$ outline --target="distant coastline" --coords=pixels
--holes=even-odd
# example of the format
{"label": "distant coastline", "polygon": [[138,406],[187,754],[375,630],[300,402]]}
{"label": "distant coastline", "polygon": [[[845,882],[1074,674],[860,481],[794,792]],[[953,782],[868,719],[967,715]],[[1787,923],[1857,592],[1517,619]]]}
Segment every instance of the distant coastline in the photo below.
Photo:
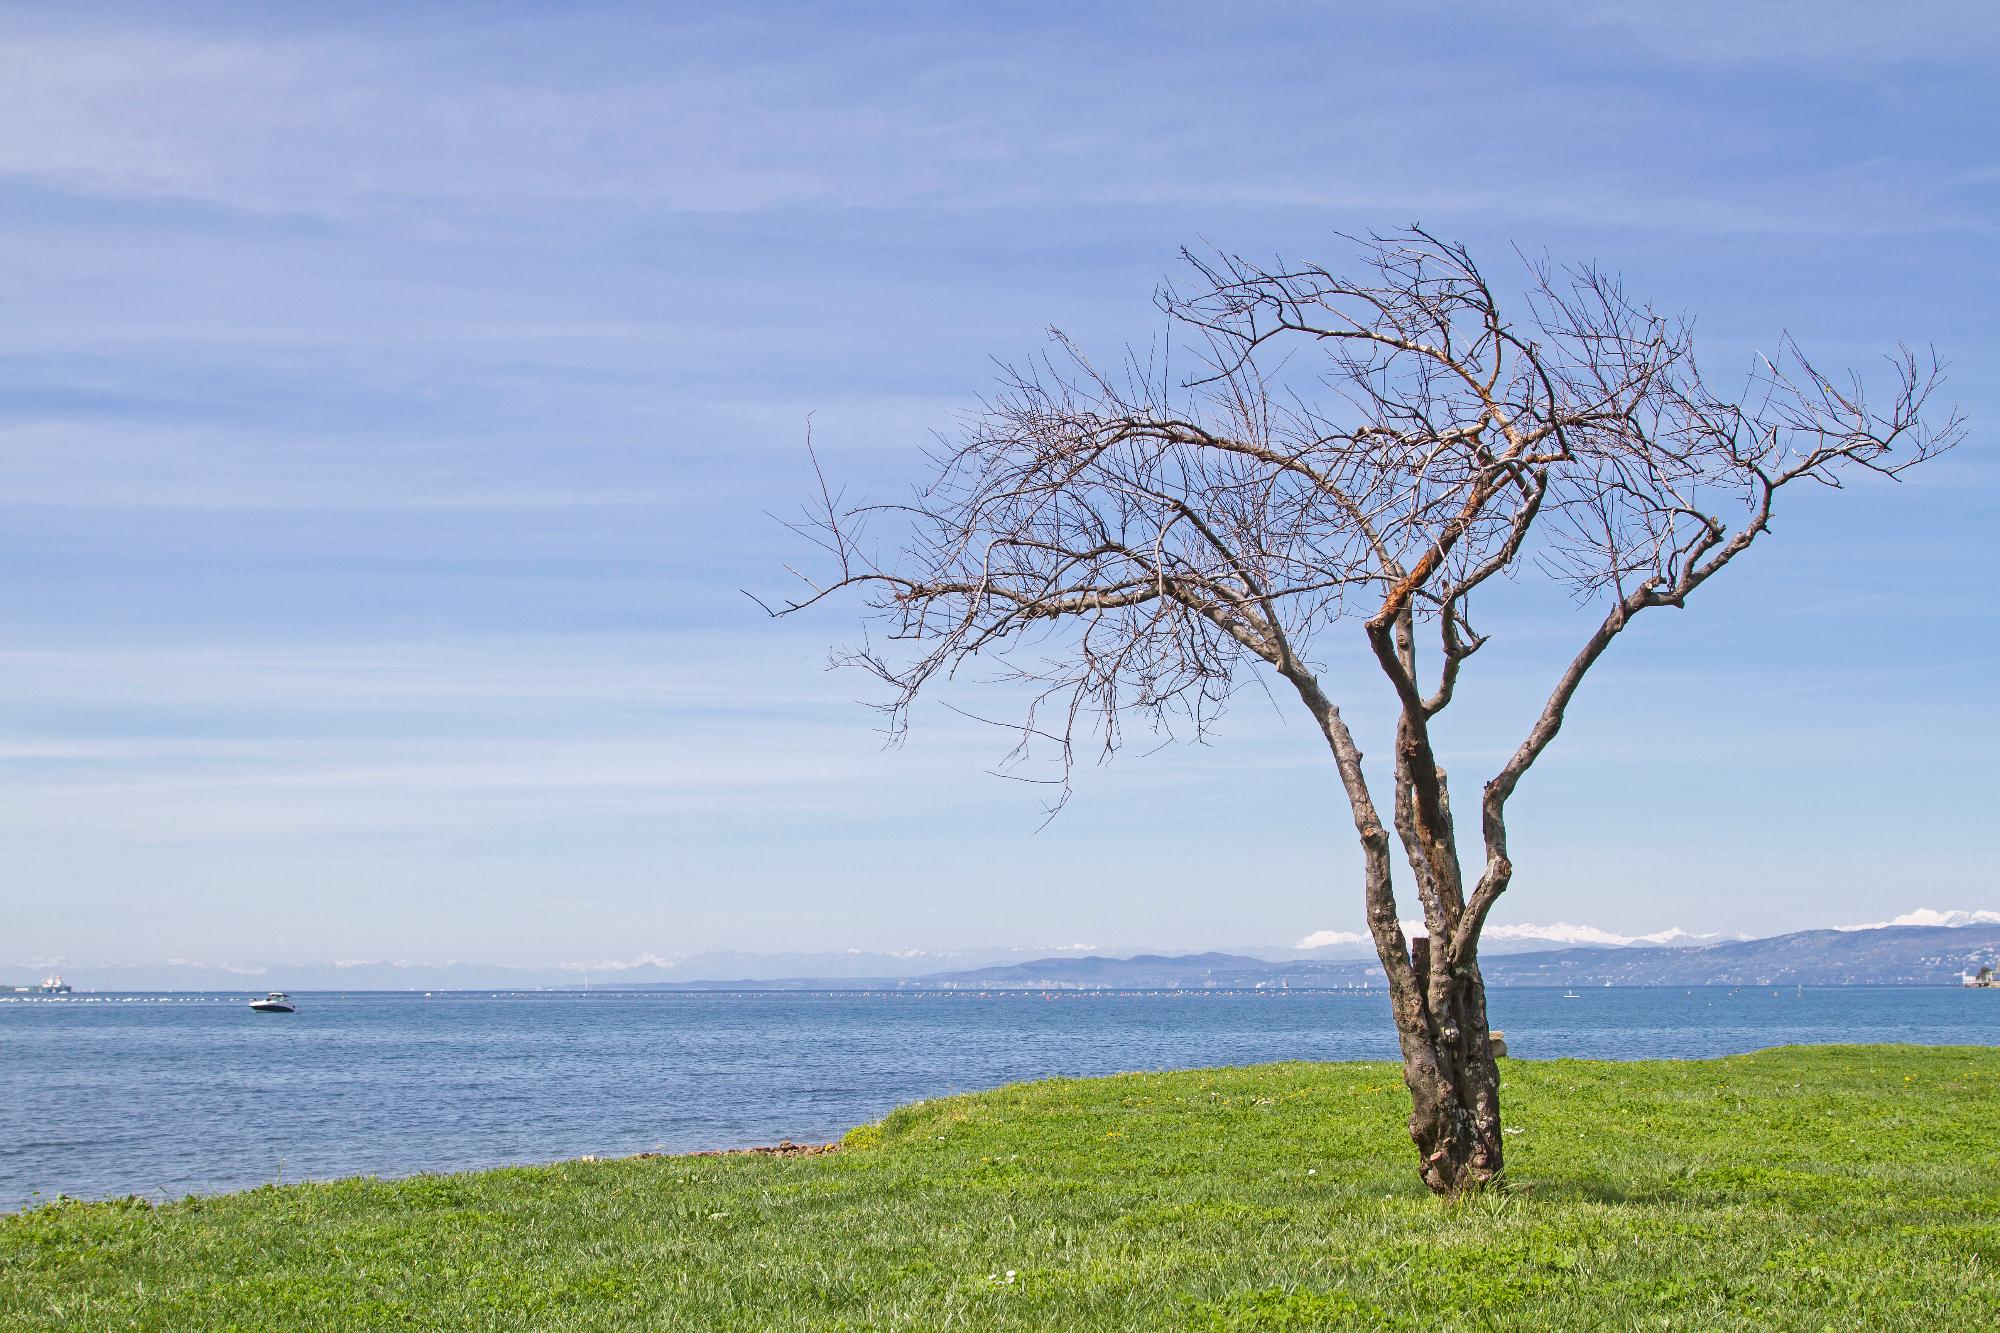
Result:
{"label": "distant coastline", "polygon": [[[747,992],[839,992],[1293,990],[1340,991],[1383,987],[1383,972],[1372,956],[1275,961],[1238,954],[1213,952],[1174,956],[1066,956],[913,975],[827,975],[710,977],[687,980],[556,980],[540,970],[475,967],[277,967],[246,975],[212,969],[186,969],[165,985],[146,985],[135,969],[94,969],[77,991],[202,994],[262,992],[275,985],[297,992]],[[1812,930],[1760,939],[1701,944],[1593,946],[1481,954],[1481,970],[1489,987],[1804,986],[1958,986],[1982,967],[2000,968],[2000,925],[1890,926],[1862,931]]]}
{"label": "distant coastline", "polygon": [[[1817,930],[1762,939],[1693,946],[1590,947],[1481,957],[1481,970],[1488,987],[1960,986],[1963,976],[2000,962],[2000,926],[1942,927],[1908,926],[1861,932]],[[1213,953],[1178,957],[1054,959],[913,978],[805,978],[782,981],[643,983],[606,989],[711,991],[730,990],[899,990],[1300,989],[1339,990],[1385,986],[1382,969],[1374,960],[1313,960],[1284,963]]]}

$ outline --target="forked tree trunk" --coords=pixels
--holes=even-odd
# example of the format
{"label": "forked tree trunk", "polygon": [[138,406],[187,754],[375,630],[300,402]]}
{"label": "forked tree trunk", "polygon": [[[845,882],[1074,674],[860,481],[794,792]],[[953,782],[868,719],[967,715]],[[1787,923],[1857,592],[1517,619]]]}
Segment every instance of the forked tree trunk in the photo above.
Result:
{"label": "forked tree trunk", "polygon": [[1483,1188],[1500,1178],[1504,1166],[1498,1093],[1498,1074],[1490,1043],[1483,982],[1475,959],[1463,960],[1457,967],[1433,972],[1429,938],[1410,940],[1411,966],[1409,977],[1391,976],[1391,994],[1404,1062],[1404,1077],[1413,1099],[1408,1131],[1420,1155],[1419,1173],[1432,1191],[1448,1196]]}
{"label": "forked tree trunk", "polygon": [[[1430,939],[1405,940],[1393,888],[1390,835],[1382,825],[1361,767],[1363,757],[1338,710],[1309,672],[1288,660],[1283,669],[1315,716],[1335,756],[1364,856],[1364,885],[1368,925],[1387,977],[1412,1106],[1409,1129],[1420,1156],[1420,1175],[1433,1191],[1450,1197],[1497,1181],[1503,1170],[1497,1069],[1490,1047],[1483,982],[1476,963],[1477,923],[1511,872],[1504,855],[1504,831],[1495,806],[1487,810],[1489,853],[1499,857],[1482,883],[1473,926],[1458,961],[1433,968]],[[1417,805],[1409,782],[1399,782],[1397,824],[1408,849],[1429,874],[1435,904],[1438,872],[1444,872],[1452,915],[1462,920],[1465,910],[1456,888],[1459,877],[1442,778],[1433,768],[1426,773],[1438,793],[1440,834],[1425,839],[1416,825]],[[1399,769],[1407,773],[1407,760],[1399,758]]]}

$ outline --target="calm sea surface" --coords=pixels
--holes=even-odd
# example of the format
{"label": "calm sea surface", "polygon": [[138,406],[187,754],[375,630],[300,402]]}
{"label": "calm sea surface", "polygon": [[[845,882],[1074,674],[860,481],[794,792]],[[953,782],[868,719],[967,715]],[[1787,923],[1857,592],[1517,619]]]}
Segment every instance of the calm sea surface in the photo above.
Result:
{"label": "calm sea surface", "polygon": [[[243,998],[92,996],[0,1001],[0,1211],[64,1194],[173,1196],[238,1189],[280,1179],[407,1174],[606,1155],[828,1140],[907,1101],[1049,1076],[1300,1059],[1394,1059],[1384,991],[1343,993],[1028,995],[355,994],[304,994],[295,1015],[253,1014]],[[1495,989],[1492,1015],[1517,1057],[1710,1057],[1788,1043],[1875,1042],[2000,1045],[2000,991],[1878,988],[1755,990],[1607,988],[1566,999],[1551,989]]]}

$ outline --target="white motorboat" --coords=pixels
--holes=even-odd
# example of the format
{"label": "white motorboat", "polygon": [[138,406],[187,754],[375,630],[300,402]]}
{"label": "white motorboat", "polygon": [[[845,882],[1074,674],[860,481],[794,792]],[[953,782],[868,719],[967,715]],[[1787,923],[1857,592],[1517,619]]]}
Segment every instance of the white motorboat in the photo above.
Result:
{"label": "white motorboat", "polygon": [[279,992],[272,992],[265,999],[252,1001],[249,1006],[253,1011],[263,1012],[288,1013],[296,1012],[296,1006],[287,994]]}

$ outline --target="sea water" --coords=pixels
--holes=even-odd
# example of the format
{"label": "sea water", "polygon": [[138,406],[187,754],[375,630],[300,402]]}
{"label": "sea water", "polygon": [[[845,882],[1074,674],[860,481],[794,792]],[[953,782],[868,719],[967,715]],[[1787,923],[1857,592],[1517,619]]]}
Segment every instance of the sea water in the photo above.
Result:
{"label": "sea water", "polygon": [[[1383,990],[1344,992],[902,994],[448,993],[303,994],[296,1014],[252,1013],[245,997],[64,995],[0,1001],[0,1211],[56,1198],[139,1194],[160,1198],[239,1189],[273,1181],[439,1172],[574,1158],[831,1140],[903,1103],[1020,1080],[1289,1060],[1393,1060],[1397,1051]],[[1559,990],[1508,988],[1490,992],[1491,1019],[1519,1058],[1706,1058],[1790,1043],[2000,1044],[2000,989],[1856,988],[1597,988],[1567,999]]]}

